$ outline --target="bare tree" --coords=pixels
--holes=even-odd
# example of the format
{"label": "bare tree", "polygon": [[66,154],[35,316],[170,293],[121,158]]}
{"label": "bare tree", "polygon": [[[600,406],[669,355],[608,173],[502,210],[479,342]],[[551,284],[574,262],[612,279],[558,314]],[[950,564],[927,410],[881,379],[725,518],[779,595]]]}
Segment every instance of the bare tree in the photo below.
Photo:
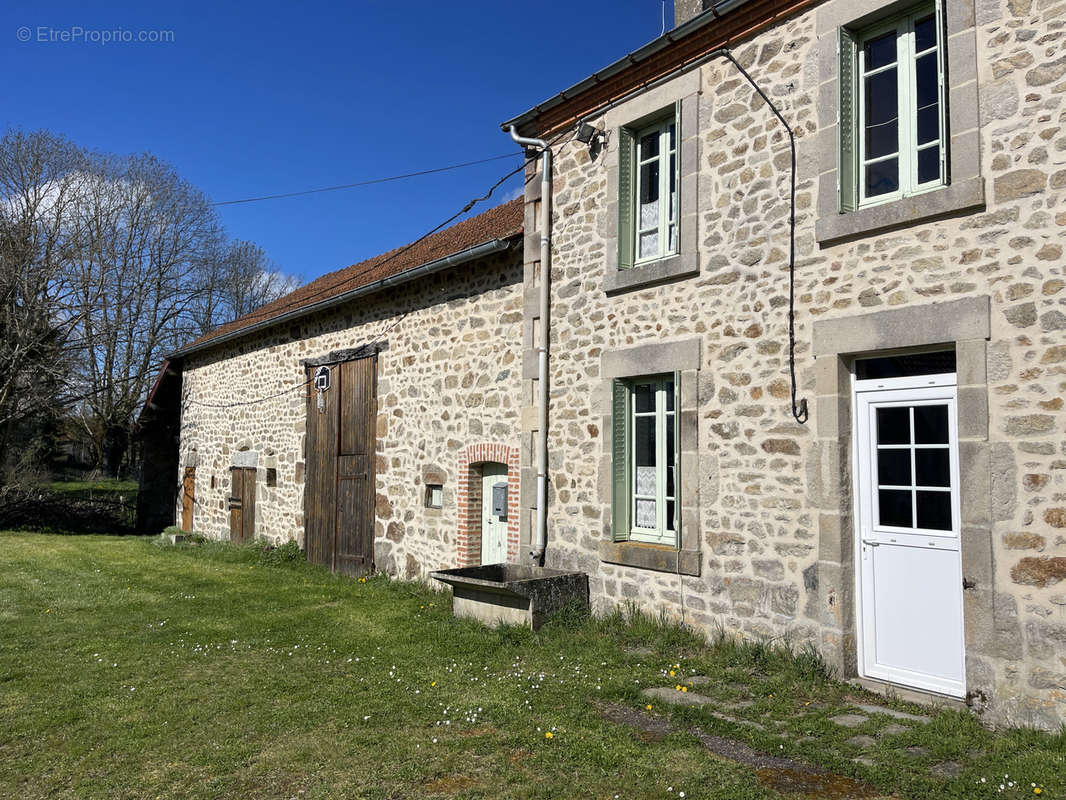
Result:
{"label": "bare tree", "polygon": [[218,236],[218,223],[205,197],[177,175],[173,168],[148,155],[125,158],[97,157],[92,160],[80,206],[78,247],[72,267],[72,279],[79,315],[80,345],[74,373],[85,392],[79,411],[85,429],[108,475],[118,475],[129,450],[129,433],[137,407],[145,395],[152,374],[163,354],[179,345],[189,334],[188,314],[197,297],[205,291],[199,274],[206,250]]}
{"label": "bare tree", "polygon": [[9,470],[18,465],[25,469],[28,455],[34,454],[40,444],[39,437],[26,437],[26,430],[38,430],[53,423],[58,400],[65,386],[69,364],[66,355],[79,321],[79,309],[73,301],[68,269],[77,232],[75,218],[86,154],[70,142],[46,131],[31,132],[10,131],[0,139],[0,465]]}
{"label": "bare tree", "polygon": [[204,267],[204,290],[199,297],[193,315],[200,333],[206,333],[221,324],[242,316],[293,291],[300,284],[295,278],[284,274],[261,247],[251,242],[238,240],[221,240],[212,248],[211,257]]}

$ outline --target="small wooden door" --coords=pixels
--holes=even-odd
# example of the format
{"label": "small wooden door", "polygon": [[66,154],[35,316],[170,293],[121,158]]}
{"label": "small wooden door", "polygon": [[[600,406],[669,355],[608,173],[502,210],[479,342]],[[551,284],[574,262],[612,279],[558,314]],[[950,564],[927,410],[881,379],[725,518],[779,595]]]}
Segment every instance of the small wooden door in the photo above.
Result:
{"label": "small wooden door", "polygon": [[231,542],[235,544],[242,544],[253,541],[255,537],[254,525],[255,521],[255,487],[256,469],[231,467],[232,489],[229,499],[230,521],[230,532]]}
{"label": "small wooden door", "polygon": [[498,493],[494,491],[501,484],[505,487],[503,491],[505,499],[508,473],[506,465],[487,461],[482,467],[482,543],[481,564],[505,563],[507,559],[507,535],[508,523],[506,498],[501,506],[498,502]]}
{"label": "small wooden door", "polygon": [[183,531],[190,532],[193,530],[193,514],[195,498],[195,467],[187,467],[184,469],[182,493],[182,521],[181,526]]}
{"label": "small wooden door", "polygon": [[376,413],[376,357],[366,357],[331,366],[330,388],[323,392],[311,391],[308,404],[307,445],[307,479],[305,487],[305,537],[308,560],[329,568],[333,571],[356,577],[373,570],[375,425]]}

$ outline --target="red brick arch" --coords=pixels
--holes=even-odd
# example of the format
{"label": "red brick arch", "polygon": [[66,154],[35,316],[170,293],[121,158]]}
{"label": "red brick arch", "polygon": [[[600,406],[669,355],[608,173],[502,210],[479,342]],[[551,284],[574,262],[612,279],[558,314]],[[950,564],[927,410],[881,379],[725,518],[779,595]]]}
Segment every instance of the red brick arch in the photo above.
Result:
{"label": "red brick arch", "polygon": [[457,501],[458,510],[457,561],[458,566],[474,566],[481,563],[482,497],[482,480],[481,465],[486,462],[494,462],[506,465],[508,472],[508,522],[507,555],[508,561],[517,562],[519,554],[519,448],[500,444],[482,443],[468,446],[459,453]]}

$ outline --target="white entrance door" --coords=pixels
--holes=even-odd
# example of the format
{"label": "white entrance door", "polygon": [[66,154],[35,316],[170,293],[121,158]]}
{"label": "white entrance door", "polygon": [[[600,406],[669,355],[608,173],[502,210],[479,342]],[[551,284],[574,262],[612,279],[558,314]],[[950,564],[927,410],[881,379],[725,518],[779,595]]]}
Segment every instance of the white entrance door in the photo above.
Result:
{"label": "white entrance door", "polygon": [[955,375],[856,381],[856,488],[859,522],[860,663],[863,676],[960,697],[965,695],[959,491]]}
{"label": "white entrance door", "polygon": [[[507,507],[507,491],[508,473],[506,465],[492,462],[483,464],[482,509],[482,529],[481,564],[505,563],[507,559],[507,530],[508,526]],[[498,488],[501,484],[504,488],[502,508],[500,504],[500,492]]]}

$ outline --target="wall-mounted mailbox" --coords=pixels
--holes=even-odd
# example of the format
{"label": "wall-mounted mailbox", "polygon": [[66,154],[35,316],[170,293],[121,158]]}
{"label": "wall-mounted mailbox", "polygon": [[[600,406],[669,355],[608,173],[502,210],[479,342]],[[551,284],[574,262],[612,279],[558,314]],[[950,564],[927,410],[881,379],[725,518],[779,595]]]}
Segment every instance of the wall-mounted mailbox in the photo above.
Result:
{"label": "wall-mounted mailbox", "polygon": [[508,501],[507,494],[508,486],[506,482],[500,482],[494,484],[492,488],[492,515],[502,518],[507,516],[507,509]]}

